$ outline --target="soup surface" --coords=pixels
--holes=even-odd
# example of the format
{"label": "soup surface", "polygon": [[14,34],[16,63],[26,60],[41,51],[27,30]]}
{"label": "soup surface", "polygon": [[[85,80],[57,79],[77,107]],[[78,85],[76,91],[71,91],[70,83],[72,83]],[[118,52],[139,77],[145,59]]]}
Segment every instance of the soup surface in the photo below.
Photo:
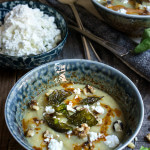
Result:
{"label": "soup surface", "polygon": [[24,117],[22,121],[23,130],[28,142],[34,149],[39,150],[47,150],[45,149],[54,150],[92,150],[106,150],[113,149],[118,146],[121,142],[123,136],[124,126],[124,116],[119,106],[116,102],[111,96],[104,92],[100,90],[89,85],[85,85],[69,83],[64,83],[59,86],[51,88],[46,91],[42,93],[29,103],[29,107],[25,112]]}
{"label": "soup surface", "polygon": [[149,0],[97,0],[98,2],[106,7],[119,12],[122,13],[126,14],[141,15],[150,15],[150,4]]}

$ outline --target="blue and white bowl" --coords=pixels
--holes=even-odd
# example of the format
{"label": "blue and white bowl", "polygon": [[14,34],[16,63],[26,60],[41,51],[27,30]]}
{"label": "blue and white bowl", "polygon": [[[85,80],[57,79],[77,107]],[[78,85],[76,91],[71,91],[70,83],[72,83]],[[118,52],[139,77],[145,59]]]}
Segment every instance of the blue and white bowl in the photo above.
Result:
{"label": "blue and white bowl", "polygon": [[106,92],[114,98],[118,103],[122,109],[125,115],[126,125],[126,133],[123,139],[120,144],[115,150],[121,150],[127,146],[135,137],[139,131],[141,127],[144,115],[144,111],[143,102],[140,94],[136,87],[129,78],[128,78],[123,74],[117,70],[107,65],[97,62],[85,60],[74,59],[72,60],[64,60],[51,62],[38,67],[32,70],[23,76],[14,86],[11,90],[7,98],[5,105],[5,119],[9,130],[15,139],[26,149],[31,150],[32,148],[28,143],[24,135],[22,125],[23,113],[26,108],[27,110],[27,105],[32,98],[36,97],[40,93],[48,88],[59,85],[64,82],[71,82],[83,84],[89,84]]}
{"label": "blue and white bowl", "polygon": [[50,16],[54,16],[55,18],[55,22],[57,26],[61,31],[61,35],[62,39],[58,44],[57,46],[50,50],[46,52],[39,54],[35,55],[23,56],[19,57],[15,56],[11,56],[3,54],[0,54],[0,66],[3,67],[8,67],[14,69],[31,69],[40,65],[51,61],[61,52],[66,41],[67,36],[68,32],[67,25],[65,20],[62,15],[55,10],[55,9],[41,3],[37,2],[29,1],[24,1],[20,0],[18,1],[4,2],[0,4],[0,21],[3,22],[5,15],[17,5],[20,4],[26,4],[31,8],[38,8],[46,14]]}

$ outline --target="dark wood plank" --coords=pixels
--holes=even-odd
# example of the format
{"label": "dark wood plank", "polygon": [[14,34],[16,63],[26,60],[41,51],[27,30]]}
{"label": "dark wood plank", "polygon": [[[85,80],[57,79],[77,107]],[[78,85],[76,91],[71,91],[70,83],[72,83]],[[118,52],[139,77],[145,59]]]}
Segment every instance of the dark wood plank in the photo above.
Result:
{"label": "dark wood plank", "polygon": [[5,149],[3,150],[7,149],[9,141],[10,134],[6,126],[6,124],[4,118],[4,108],[6,99],[9,92],[12,87],[16,81],[16,71],[3,69],[0,69],[0,87],[1,85],[0,92],[0,115],[1,113],[0,122],[0,149]]}

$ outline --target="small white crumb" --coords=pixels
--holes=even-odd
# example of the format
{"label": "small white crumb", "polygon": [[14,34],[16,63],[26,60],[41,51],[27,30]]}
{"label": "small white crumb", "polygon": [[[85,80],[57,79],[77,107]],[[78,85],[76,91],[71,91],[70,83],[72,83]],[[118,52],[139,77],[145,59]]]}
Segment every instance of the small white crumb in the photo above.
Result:
{"label": "small white crumb", "polygon": [[96,140],[102,136],[103,136],[103,134],[95,132],[89,132],[88,135],[90,142],[96,141]]}
{"label": "small white crumb", "polygon": [[62,150],[63,148],[63,142],[61,141],[59,142],[55,139],[51,139],[49,144],[48,145],[48,149],[51,150]]}
{"label": "small white crumb", "polygon": [[102,123],[102,118],[98,117],[97,120],[98,121],[97,125],[101,125]]}
{"label": "small white crumb", "polygon": [[118,137],[115,135],[110,135],[106,136],[106,141],[103,142],[110,148],[114,148],[118,145],[119,145],[120,142],[119,141]]}
{"label": "small white crumb", "polygon": [[117,12],[124,14],[126,14],[127,11],[126,10],[122,8],[123,9],[119,9]]}
{"label": "small white crumb", "polygon": [[135,141],[138,141],[138,139],[139,138],[135,137]]}
{"label": "small white crumb", "polygon": [[86,108],[89,112],[90,110],[90,109],[89,105],[83,105],[83,108]]}
{"label": "small white crumb", "polygon": [[51,107],[53,106],[46,106],[45,109],[46,113],[49,114],[53,114],[55,111],[56,110]]}
{"label": "small white crumb", "polygon": [[91,106],[92,111],[93,111],[100,114],[104,114],[104,108],[100,106]]}
{"label": "small white crumb", "polygon": [[81,93],[81,92],[80,88],[76,88],[78,89],[74,89],[74,93],[77,95],[80,95]]}
{"label": "small white crumb", "polygon": [[72,104],[73,106],[72,102],[69,102],[69,105],[67,105],[67,110],[74,113],[76,112],[76,110],[72,108]]}
{"label": "small white crumb", "polygon": [[76,99],[80,96],[77,95],[75,95],[75,99]]}
{"label": "small white crumb", "polygon": [[66,133],[68,134],[72,134],[72,131],[70,130]]}

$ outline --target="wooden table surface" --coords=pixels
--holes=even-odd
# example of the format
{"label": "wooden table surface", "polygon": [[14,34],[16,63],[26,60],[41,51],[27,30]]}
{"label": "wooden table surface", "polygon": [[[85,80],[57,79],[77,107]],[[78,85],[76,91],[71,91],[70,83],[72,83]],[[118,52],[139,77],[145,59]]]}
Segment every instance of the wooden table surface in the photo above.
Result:
{"label": "wooden table surface", "polygon": [[[139,150],[142,145],[146,147],[150,147],[150,143],[146,142],[145,136],[149,131],[150,133],[150,83],[140,77],[131,70],[126,66],[123,63],[110,53],[106,54],[108,55],[102,55],[101,58],[103,62],[119,70],[129,77],[135,84],[139,90],[142,96],[144,104],[145,110],[145,115],[143,124],[141,129],[137,137],[139,141],[134,141],[136,146],[135,150]],[[14,139],[11,135],[7,128],[4,117],[4,108],[6,99],[9,92],[12,87],[20,77],[26,73],[28,71],[21,71],[8,69],[4,69],[0,68],[0,119],[0,150],[8,150],[6,149],[13,150],[23,150],[23,149]],[[63,50],[60,55],[55,59],[58,60],[65,59],[78,58],[83,59],[84,57],[84,53],[81,40],[79,34],[73,31],[69,30],[69,36],[66,44]],[[100,49],[96,48],[96,49],[99,54]],[[96,61],[96,59],[93,55],[92,59]],[[4,0],[0,0],[1,3]]]}

